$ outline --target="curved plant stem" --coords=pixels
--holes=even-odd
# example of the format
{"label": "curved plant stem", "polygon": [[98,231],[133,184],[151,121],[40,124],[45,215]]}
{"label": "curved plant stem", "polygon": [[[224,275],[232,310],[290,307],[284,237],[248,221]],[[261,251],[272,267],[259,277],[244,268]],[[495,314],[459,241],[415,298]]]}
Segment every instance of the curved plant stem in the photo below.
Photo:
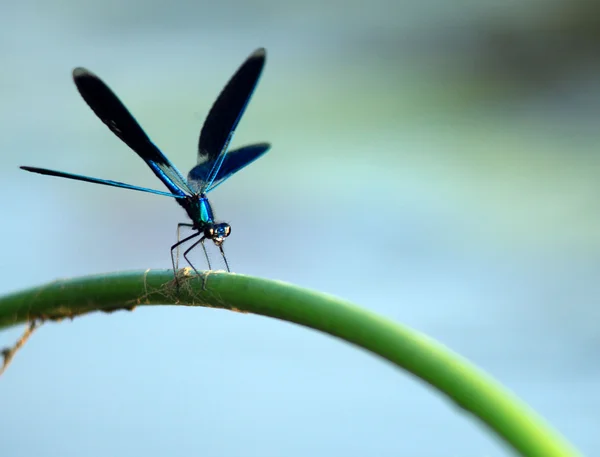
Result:
{"label": "curved plant stem", "polygon": [[579,456],[577,452],[540,418],[512,394],[461,357],[421,334],[340,299],[287,284],[240,275],[209,271],[201,278],[188,276],[187,270],[179,270],[179,289],[174,283],[172,270],[149,270],[145,272],[131,272],[56,281],[40,287],[19,292],[0,298],[0,329],[26,322],[71,318],[93,311],[111,312],[121,309],[132,310],[135,306],[166,304],[210,307],[258,314],[297,323],[335,336],[372,352],[420,378],[441,392],[462,409],[478,418],[508,444],[523,456],[538,457]]}

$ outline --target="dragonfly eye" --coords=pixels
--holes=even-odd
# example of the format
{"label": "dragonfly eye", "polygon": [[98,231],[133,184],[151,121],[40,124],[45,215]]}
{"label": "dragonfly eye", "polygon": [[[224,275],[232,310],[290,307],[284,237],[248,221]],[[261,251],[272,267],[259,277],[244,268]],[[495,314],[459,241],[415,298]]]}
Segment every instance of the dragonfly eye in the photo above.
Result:
{"label": "dragonfly eye", "polygon": [[221,224],[216,224],[215,227],[213,238],[217,238],[221,240],[222,240],[230,235],[231,229],[230,225],[226,223],[219,223]]}
{"label": "dragonfly eye", "polygon": [[207,238],[213,238],[215,234],[215,230],[214,226],[209,226],[211,227],[207,227],[204,231],[204,236]]}

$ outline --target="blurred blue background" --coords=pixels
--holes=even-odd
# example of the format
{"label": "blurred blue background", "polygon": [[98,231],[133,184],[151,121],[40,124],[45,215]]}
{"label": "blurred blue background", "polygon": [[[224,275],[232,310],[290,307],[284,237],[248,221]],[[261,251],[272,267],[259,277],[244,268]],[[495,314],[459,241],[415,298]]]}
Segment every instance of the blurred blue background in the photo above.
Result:
{"label": "blurred blue background", "polygon": [[[600,306],[600,167],[600,6],[591,0],[533,0],[509,3],[375,0],[368,2],[119,1],[89,2],[28,0],[2,3],[0,18],[0,122],[1,292],[8,292],[66,277],[123,270],[170,267],[169,248],[185,212],[167,198],[30,174],[17,169],[19,165],[48,167],[165,190],[142,161],[103,126],[76,92],[69,72],[84,65],[102,77],[122,99],[155,142],[185,174],[195,164],[197,136],[208,109],[229,77],[256,47],[268,48],[266,70],[232,145],[270,140],[274,149],[210,195],[216,214],[234,227],[225,245],[233,271],[287,281],[337,295],[429,334],[484,368],[536,409],[586,454],[600,452]],[[40,328],[0,380],[0,426],[5,456],[295,456],[318,455],[507,456],[513,453],[434,390],[365,352],[313,331],[266,318],[207,309],[156,307],[109,315],[97,314]],[[15,343],[23,328],[1,332],[0,347]]]}

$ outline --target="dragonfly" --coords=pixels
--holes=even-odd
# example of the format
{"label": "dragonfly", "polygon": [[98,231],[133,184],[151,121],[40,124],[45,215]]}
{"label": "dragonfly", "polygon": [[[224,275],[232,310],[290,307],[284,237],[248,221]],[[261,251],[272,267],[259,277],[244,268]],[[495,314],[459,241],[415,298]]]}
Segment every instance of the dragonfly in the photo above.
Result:
{"label": "dragonfly", "polygon": [[[198,275],[199,273],[187,255],[197,246],[201,244],[210,271],[211,263],[205,245],[205,240],[211,240],[219,249],[228,272],[230,268],[223,247],[224,240],[232,233],[229,223],[217,221],[207,195],[230,177],[266,153],[270,147],[270,143],[257,143],[230,150],[229,146],[237,126],[254,92],[266,61],[266,50],[260,47],[248,57],[225,86],[211,108],[201,129],[198,145],[198,161],[185,178],[181,173],[150,139],[126,107],[108,86],[98,76],[81,66],[73,70],[74,82],[81,96],[98,118],[121,140],[131,149],[138,154],[167,188],[166,192],[119,182],[42,168],[21,166],[24,171],[150,193],[174,198],[189,216],[191,223],[178,223],[177,228],[177,242],[171,246],[171,257],[174,273],[178,268],[180,246],[189,241],[194,240],[193,244],[184,251],[183,257]],[[180,240],[181,227],[191,228],[194,233]]]}

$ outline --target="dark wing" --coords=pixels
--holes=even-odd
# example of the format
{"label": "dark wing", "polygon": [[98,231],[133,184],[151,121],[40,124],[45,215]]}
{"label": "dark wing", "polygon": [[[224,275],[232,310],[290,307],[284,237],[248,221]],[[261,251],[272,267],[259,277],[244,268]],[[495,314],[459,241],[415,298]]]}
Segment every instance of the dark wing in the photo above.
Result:
{"label": "dark wing", "polygon": [[96,178],[80,175],[58,171],[35,167],[21,166],[20,168],[26,171],[46,175],[66,178],[76,180],[106,185],[109,186],[134,190],[160,195],[176,198],[186,198],[182,195],[177,195],[155,190],[132,185],[115,181]]}
{"label": "dark wing", "polygon": [[196,176],[196,181],[200,186],[200,192],[210,188],[217,175],[226,155],[228,146],[240,119],[244,112],[258,81],[265,63],[266,53],[265,48],[260,48],[250,55],[229,81],[213,105],[201,130],[198,149],[198,165],[206,164],[202,169],[206,171],[206,176]]}
{"label": "dark wing", "polygon": [[151,141],[134,118],[123,104],[105,83],[94,74],[83,68],[76,68],[73,72],[73,78],[79,92],[88,105],[101,120],[107,125],[110,130],[142,158],[157,176],[173,194],[181,195],[192,194],[192,191],[181,174],[174,166]]}
{"label": "dark wing", "polygon": [[226,154],[221,166],[210,186],[202,190],[204,183],[203,178],[209,174],[210,163],[206,162],[199,164],[190,171],[188,175],[188,182],[192,188],[199,192],[208,192],[216,188],[216,187],[238,171],[251,163],[267,152],[270,147],[269,143],[261,143],[243,147],[230,151]]}

